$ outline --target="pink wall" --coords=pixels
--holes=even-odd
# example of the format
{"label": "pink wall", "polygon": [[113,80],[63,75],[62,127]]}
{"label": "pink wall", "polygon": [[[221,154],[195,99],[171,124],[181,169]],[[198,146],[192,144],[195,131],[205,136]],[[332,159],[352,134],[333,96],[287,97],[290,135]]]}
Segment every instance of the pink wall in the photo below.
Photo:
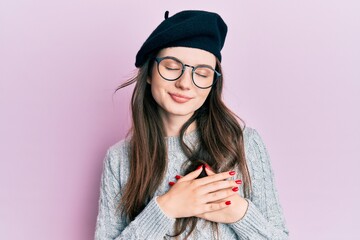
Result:
{"label": "pink wall", "polygon": [[186,8],[202,9],[219,12],[228,24],[229,32],[223,55],[223,64],[226,80],[225,98],[230,107],[250,125],[258,130],[266,143],[271,156],[281,200],[293,239],[359,239],[360,193],[358,171],[360,167],[360,107],[360,3],[356,1],[300,1],[170,1],[118,1],[75,0],[71,1],[8,1],[0,1],[0,120],[0,227],[1,239],[13,240],[17,239],[86,240],[93,238],[96,217],[103,157],[107,148],[124,136],[129,124],[129,99],[132,88],[121,91],[113,97],[112,92],[117,85],[131,75],[136,52],[147,36],[162,19],[165,10],[170,10],[170,15]]}

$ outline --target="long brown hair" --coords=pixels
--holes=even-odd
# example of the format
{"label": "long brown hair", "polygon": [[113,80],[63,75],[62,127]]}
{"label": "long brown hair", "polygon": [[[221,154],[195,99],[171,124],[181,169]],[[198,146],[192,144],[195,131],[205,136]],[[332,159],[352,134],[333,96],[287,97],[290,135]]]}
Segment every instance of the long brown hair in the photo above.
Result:
{"label": "long brown hair", "polygon": [[[132,126],[129,132],[130,136],[130,175],[122,193],[122,197],[117,209],[125,216],[128,222],[132,221],[144,209],[146,205],[154,196],[155,192],[164,178],[167,168],[167,154],[164,127],[158,110],[158,106],[151,93],[150,84],[145,80],[152,75],[155,54],[152,54],[134,77],[130,79],[118,87],[115,92],[124,87],[136,83],[131,100],[132,118]],[[245,158],[243,131],[239,122],[245,123],[229,109],[225,105],[222,100],[223,77],[221,76],[212,88],[205,102],[182,127],[180,132],[181,146],[188,159],[186,163],[190,163],[186,168],[185,173],[193,172],[200,163],[206,163],[216,172],[226,171],[237,167],[242,176],[243,184],[243,193],[246,198],[250,195],[251,187],[251,181]],[[192,149],[186,145],[182,138],[190,124],[196,120],[199,137],[199,147]],[[191,234],[197,223],[197,217],[178,218],[175,223],[175,233],[173,237],[178,236],[185,231],[188,225],[191,226],[186,238]],[[221,63],[217,59],[216,70],[222,74]],[[213,230],[217,232],[217,223],[212,223]]]}

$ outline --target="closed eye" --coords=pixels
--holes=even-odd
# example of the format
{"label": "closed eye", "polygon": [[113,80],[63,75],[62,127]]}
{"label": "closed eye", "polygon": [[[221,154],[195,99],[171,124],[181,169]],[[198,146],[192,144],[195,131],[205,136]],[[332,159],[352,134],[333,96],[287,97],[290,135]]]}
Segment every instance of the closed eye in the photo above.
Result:
{"label": "closed eye", "polygon": [[207,68],[206,68],[200,67],[202,68],[197,68],[195,72],[197,76],[204,78],[206,78],[210,77],[213,73],[213,71],[211,69]]}
{"label": "closed eye", "polygon": [[166,70],[180,70],[180,68],[172,67],[165,66]]}
{"label": "closed eye", "polygon": [[204,78],[207,78],[208,76],[203,74],[197,73],[196,74],[196,75]]}

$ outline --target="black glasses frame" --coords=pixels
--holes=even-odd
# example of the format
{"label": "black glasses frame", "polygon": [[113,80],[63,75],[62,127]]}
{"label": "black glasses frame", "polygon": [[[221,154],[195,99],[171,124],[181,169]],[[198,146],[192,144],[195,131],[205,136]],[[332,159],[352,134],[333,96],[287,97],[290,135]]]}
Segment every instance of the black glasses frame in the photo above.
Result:
{"label": "black glasses frame", "polygon": [[[214,86],[217,80],[221,75],[221,74],[210,66],[206,65],[190,66],[192,65],[185,64],[178,59],[174,57],[168,56],[164,57],[156,57],[155,60],[157,63],[157,69],[160,76],[164,79],[168,81],[174,81],[178,80],[184,73],[187,66],[188,67],[192,68],[192,81],[196,87],[203,89],[211,88],[210,87]],[[160,72],[159,66],[161,61],[165,59],[171,59],[176,61],[182,65],[182,68],[180,76],[174,79],[169,79],[164,77]],[[215,74],[214,77],[213,81],[211,85],[207,87],[201,87],[196,84],[194,80],[194,74],[197,68],[201,68],[199,67],[205,67],[210,69],[214,71]]]}

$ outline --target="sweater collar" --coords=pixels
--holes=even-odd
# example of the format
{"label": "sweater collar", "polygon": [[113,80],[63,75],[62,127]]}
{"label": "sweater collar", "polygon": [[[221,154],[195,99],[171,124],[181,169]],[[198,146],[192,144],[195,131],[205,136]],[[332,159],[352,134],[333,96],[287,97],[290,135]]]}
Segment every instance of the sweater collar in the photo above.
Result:
{"label": "sweater collar", "polygon": [[[181,148],[180,141],[180,136],[168,136],[170,137],[165,137],[165,141],[168,147],[169,151],[182,149]],[[197,141],[199,138],[199,131],[196,129],[187,134],[185,134],[183,138],[185,143],[189,145],[189,147],[194,146],[196,145]]]}

